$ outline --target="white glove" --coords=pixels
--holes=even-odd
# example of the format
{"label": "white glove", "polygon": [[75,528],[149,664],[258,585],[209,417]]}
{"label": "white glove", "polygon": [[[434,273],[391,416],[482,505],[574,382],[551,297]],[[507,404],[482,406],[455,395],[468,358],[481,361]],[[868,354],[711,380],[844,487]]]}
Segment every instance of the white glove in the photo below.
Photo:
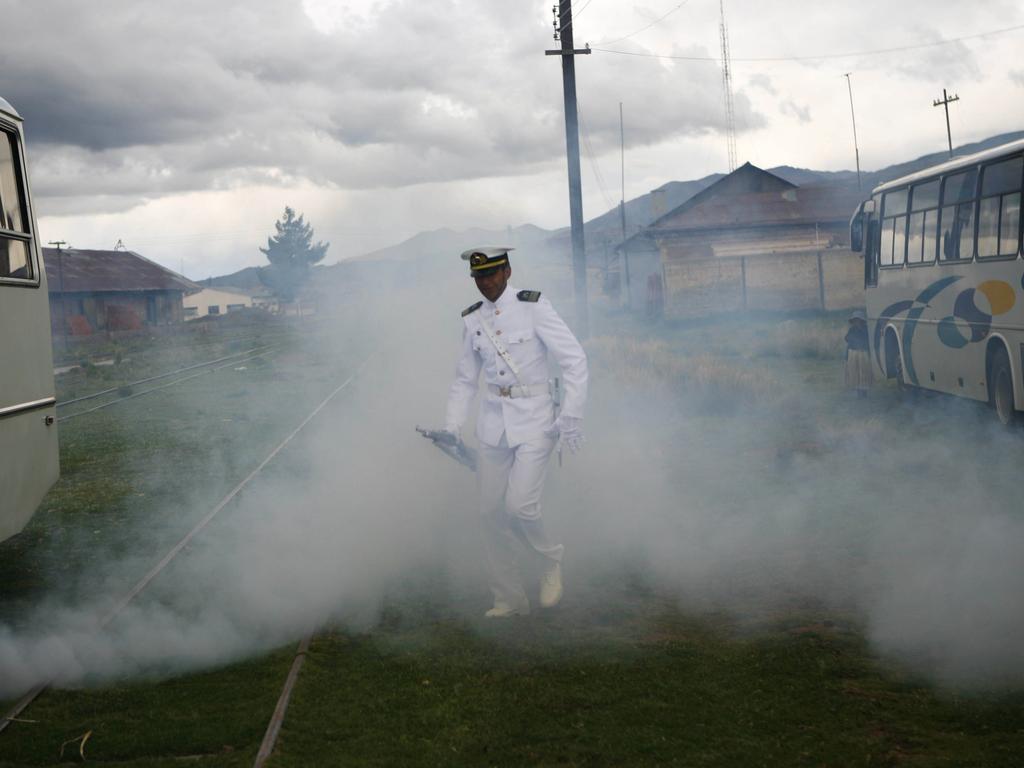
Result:
{"label": "white glove", "polygon": [[584,437],[582,429],[582,419],[568,416],[560,415],[555,421],[551,428],[544,433],[547,437],[560,439],[569,449],[573,454],[581,449],[584,442]]}
{"label": "white glove", "polygon": [[453,445],[457,445],[461,440],[461,427],[454,425],[449,425],[442,431],[449,434],[452,436],[451,443]]}

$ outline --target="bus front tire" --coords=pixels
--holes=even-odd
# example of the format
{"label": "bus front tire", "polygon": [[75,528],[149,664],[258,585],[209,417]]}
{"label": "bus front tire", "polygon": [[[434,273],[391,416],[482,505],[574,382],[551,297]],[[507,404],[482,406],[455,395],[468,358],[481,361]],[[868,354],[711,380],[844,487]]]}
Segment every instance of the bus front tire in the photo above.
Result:
{"label": "bus front tire", "polygon": [[1006,350],[1000,346],[994,353],[989,369],[990,402],[999,421],[1005,426],[1011,426],[1017,421],[1017,413],[1014,406],[1014,396],[1012,372]]}

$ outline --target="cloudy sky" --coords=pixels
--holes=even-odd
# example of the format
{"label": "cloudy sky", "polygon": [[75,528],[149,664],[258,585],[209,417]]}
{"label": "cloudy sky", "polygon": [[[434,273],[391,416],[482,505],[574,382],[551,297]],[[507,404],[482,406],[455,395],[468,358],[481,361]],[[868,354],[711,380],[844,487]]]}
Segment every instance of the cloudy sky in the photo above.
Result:
{"label": "cloudy sky", "polygon": [[[286,204],[303,211],[330,246],[327,263],[397,242],[421,230],[534,224],[552,228],[568,224],[560,66],[542,51],[553,46],[551,0],[515,0],[131,0],[0,0],[5,40],[0,53],[0,91],[25,117],[41,237],[99,249],[123,244],[196,279],[263,262],[258,248]],[[734,72],[739,159],[764,167],[782,164],[832,170],[854,167],[846,72],[852,72],[862,167],[872,169],[941,149],[946,140],[942,110],[931,107],[944,86],[962,97],[950,110],[955,145],[1024,127],[1024,5],[1010,0],[898,0],[725,0]],[[726,169],[721,80],[718,58],[718,3],[714,0],[574,0],[576,45],[604,49],[577,60],[585,213],[589,219],[615,204],[620,195],[619,102],[624,104],[626,136],[626,196],[635,197],[670,180],[695,178]]]}

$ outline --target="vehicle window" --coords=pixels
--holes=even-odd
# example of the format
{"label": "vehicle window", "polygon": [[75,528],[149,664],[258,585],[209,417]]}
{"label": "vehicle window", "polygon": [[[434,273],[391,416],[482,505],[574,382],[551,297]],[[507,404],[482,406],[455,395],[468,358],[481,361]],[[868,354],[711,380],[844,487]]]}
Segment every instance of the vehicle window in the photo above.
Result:
{"label": "vehicle window", "polygon": [[27,233],[29,229],[25,225],[27,218],[23,213],[22,197],[18,180],[20,169],[16,163],[17,153],[16,139],[14,135],[3,131],[0,135],[0,228],[17,232]]}
{"label": "vehicle window", "polygon": [[891,218],[883,220],[881,231],[879,258],[879,262],[881,266],[891,266],[893,263],[893,248],[894,220]]}
{"label": "vehicle window", "polygon": [[1002,196],[1002,200],[1000,224],[1000,238],[999,251],[1001,255],[1017,254],[1020,229],[1021,213],[1021,192]]}
{"label": "vehicle window", "polygon": [[978,255],[982,257],[997,256],[998,252],[999,219],[1000,209],[1000,197],[996,196],[984,199],[980,203],[978,219]]}
{"label": "vehicle window", "polygon": [[940,180],[936,180],[916,185],[911,189],[911,207],[910,228],[908,239],[907,263],[925,263],[934,261],[938,221],[938,210],[940,191]]}
{"label": "vehicle window", "polygon": [[29,219],[25,211],[19,159],[15,134],[0,130],[0,278],[33,279],[28,223]]}
{"label": "vehicle window", "polygon": [[977,169],[970,170],[949,176],[944,181],[942,201],[944,205],[969,201],[975,197]]}
{"label": "vehicle window", "polygon": [[970,203],[948,206],[941,209],[940,218],[941,245],[940,258],[945,261],[964,260],[972,258],[973,251],[974,203]]}
{"label": "vehicle window", "polygon": [[914,186],[912,196],[912,211],[919,211],[931,208],[937,208],[939,204],[940,181],[936,180]]}
{"label": "vehicle window", "polygon": [[886,193],[884,197],[884,204],[883,217],[889,217],[900,214],[906,213],[908,198],[908,190],[904,189]]}
{"label": "vehicle window", "polygon": [[29,279],[33,278],[28,243],[23,241],[0,236],[0,278],[8,278]]}
{"label": "vehicle window", "polygon": [[936,209],[925,211],[925,221],[923,231],[923,262],[932,262],[936,259],[938,220],[940,212]]}
{"label": "vehicle window", "polygon": [[911,264],[921,262],[923,257],[925,211],[911,214],[909,224],[909,231],[907,241],[907,262]]}
{"label": "vehicle window", "polygon": [[1022,178],[1024,171],[1024,158],[1019,157],[987,166],[983,169],[982,182],[982,198],[979,204],[978,225],[978,257],[1011,257],[1017,254],[1020,217],[1020,205]]}
{"label": "vehicle window", "polygon": [[1021,190],[1022,172],[1024,168],[1024,158],[1018,157],[985,167],[983,171],[982,188],[982,196],[986,197],[990,195],[1019,191]]}
{"label": "vehicle window", "polygon": [[893,253],[892,261],[893,265],[900,265],[904,264],[906,239],[906,228],[907,216],[899,216],[894,218]]}

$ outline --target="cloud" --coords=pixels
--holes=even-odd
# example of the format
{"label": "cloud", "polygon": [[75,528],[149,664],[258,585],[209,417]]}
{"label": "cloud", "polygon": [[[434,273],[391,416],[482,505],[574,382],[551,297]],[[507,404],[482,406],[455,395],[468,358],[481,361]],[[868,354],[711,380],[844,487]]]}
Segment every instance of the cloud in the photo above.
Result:
{"label": "cloud", "polygon": [[794,117],[801,123],[807,123],[811,122],[811,111],[809,105],[800,105],[792,100],[787,100],[780,103],[779,110],[781,114]]}
{"label": "cloud", "polygon": [[[531,173],[564,162],[559,61],[542,53],[550,35],[542,13],[532,19],[503,4],[475,4],[457,0],[394,0],[376,5],[366,15],[325,17],[322,4],[309,15],[299,0],[145,5],[119,0],[106,5],[102,18],[72,0],[27,4],[0,0],[0,7],[21,29],[47,28],[50,41],[44,49],[33,35],[13,35],[0,76],[0,90],[24,115],[33,147],[34,186],[40,197],[63,199],[62,209],[86,209],[178,193],[252,183],[285,185],[300,179],[335,188],[364,189]],[[651,61],[650,68],[624,67],[617,56],[580,57],[577,69],[595,147],[607,150],[618,144],[617,102],[631,101],[630,141],[645,145],[722,129],[717,68],[711,66],[688,72]],[[751,105],[740,98],[736,115],[743,126],[759,123]],[[668,90],[680,98],[663,99]]]}
{"label": "cloud", "polygon": [[751,87],[757,88],[763,90],[771,95],[777,95],[778,91],[773,85],[771,77],[763,73],[755,73],[748,78],[748,82]]}

